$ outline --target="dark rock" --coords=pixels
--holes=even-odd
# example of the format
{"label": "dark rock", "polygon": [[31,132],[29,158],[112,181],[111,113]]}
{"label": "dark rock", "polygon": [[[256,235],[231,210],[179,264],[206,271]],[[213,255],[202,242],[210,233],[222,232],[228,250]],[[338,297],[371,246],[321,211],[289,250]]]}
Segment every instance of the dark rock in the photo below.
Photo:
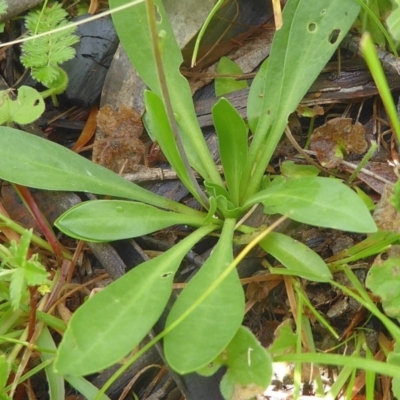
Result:
{"label": "dark rock", "polygon": [[[84,107],[92,105],[99,97],[102,90],[106,74],[113,58],[115,52],[118,46],[119,41],[110,17],[103,17],[103,18],[88,22],[79,26],[76,33],[81,39],[79,43],[75,46],[76,50],[76,56],[72,59],[62,65],[69,77],[69,83],[66,92],[60,96],[60,101],[69,104],[82,106]],[[85,19],[89,15],[85,15],[74,19],[77,21]]]}

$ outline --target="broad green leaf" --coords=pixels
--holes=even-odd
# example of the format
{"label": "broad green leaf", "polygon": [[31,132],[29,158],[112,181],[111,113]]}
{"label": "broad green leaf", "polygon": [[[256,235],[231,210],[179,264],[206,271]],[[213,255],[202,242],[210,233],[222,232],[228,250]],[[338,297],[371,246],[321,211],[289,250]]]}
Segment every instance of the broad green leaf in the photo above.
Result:
{"label": "broad green leaf", "polygon": [[248,207],[260,202],[265,205],[269,213],[287,214],[291,219],[307,224],[353,232],[358,232],[369,233],[376,232],[377,228],[367,208],[362,200],[350,189],[340,181],[336,179],[317,177],[307,177],[290,180],[280,185],[274,186],[262,191],[251,197],[245,205]]}
{"label": "broad green leaf", "polygon": [[262,346],[251,332],[246,327],[240,327],[237,333],[227,348],[224,356],[226,359],[227,371],[220,384],[221,392],[226,400],[237,399],[250,399],[263,393],[270,383],[272,376],[272,358],[266,349]]}
{"label": "broad green leaf", "polygon": [[[175,117],[178,124],[182,131],[181,137],[191,165],[206,179],[218,183],[222,183],[219,175],[211,156],[198,123],[193,103],[191,90],[187,81],[181,74],[179,69],[183,61],[180,49],[176,42],[174,34],[161,0],[154,0],[158,19],[157,26],[160,38],[160,46],[167,84]],[[112,13],[113,22],[120,40],[131,62],[140,76],[149,88],[162,99],[162,96],[148,25],[145,3],[140,3],[121,12]],[[127,0],[109,0],[111,10],[112,9],[125,4]]]}
{"label": "broad green leaf", "polygon": [[146,91],[144,97],[147,113],[146,120],[151,132],[154,136],[168,161],[188,190],[197,198],[197,193],[190,179],[187,171],[178,150],[176,142],[167,117],[163,102],[158,95],[150,91]]}
{"label": "broad green leaf", "polygon": [[388,317],[400,319],[400,276],[399,272],[400,256],[400,247],[393,245],[389,252],[389,256],[386,260],[379,256],[377,257],[374,262],[368,273],[366,281],[366,287],[370,289],[373,293],[381,298],[383,308]]}
{"label": "broad green leaf", "polygon": [[260,242],[260,246],[274,257],[292,273],[308,280],[320,282],[326,282],[332,279],[332,274],[327,266],[320,256],[311,249],[302,243],[289,237],[290,236],[275,232],[271,232],[267,237]]}
{"label": "broad green leaf", "polygon": [[283,13],[283,26],[275,33],[268,62],[265,82],[256,79],[256,86],[262,84],[262,88],[253,90],[264,96],[262,106],[257,102],[248,103],[253,108],[248,111],[251,116],[251,130],[257,125],[249,152],[248,164],[242,178],[241,186],[243,193],[242,198],[245,199],[258,191],[262,177],[269,162],[284,131],[289,114],[295,110],[300,101],[331,57],[353,23],[359,12],[360,7],[355,0],[321,0],[314,2],[307,0],[289,0],[285,6]]}
{"label": "broad green leaf", "polygon": [[213,226],[207,226],[199,229],[160,256],[143,263],[98,293],[81,306],[73,315],[59,347],[55,363],[56,372],[63,375],[81,376],[93,373],[108,367],[117,362],[129,353],[146,335],[160,316],[171,294],[174,275],[178,268],[184,256],[200,239],[213,230]]}
{"label": "broad green leaf", "polygon": [[[238,80],[233,77],[218,77],[218,75],[215,79],[215,95],[218,97],[239,90],[244,89],[248,87],[247,80]],[[231,60],[227,57],[221,57],[218,63],[217,68],[217,73],[227,75],[239,75],[243,74],[242,69],[235,62]]]}
{"label": "broad green leaf", "polygon": [[96,164],[59,145],[19,130],[7,127],[0,127],[0,178],[11,182],[30,187],[49,190],[56,190],[77,191],[108,195],[135,200],[174,211],[193,214],[194,210],[190,208],[150,192],[133,183],[127,181],[113,172],[101,166]]}
{"label": "broad green leaf", "polygon": [[[244,313],[244,295],[237,272],[233,270],[228,276],[200,305],[164,338],[164,346],[165,356],[170,366],[180,374],[190,373],[203,367],[215,359],[234,337],[243,319]],[[225,220],[220,239],[210,256],[198,272],[191,280],[179,296],[167,319],[166,328],[179,318],[225,270],[233,260],[232,243],[235,220]]]}
{"label": "broad green leaf", "polygon": [[221,98],[213,107],[212,112],[214,124],[218,137],[219,150],[222,164],[224,169],[224,173],[231,200],[237,207],[239,204],[239,200],[240,180],[247,161],[248,134],[248,130],[243,120],[235,108],[225,98]]}
{"label": "broad green leaf", "polygon": [[81,240],[94,241],[112,241],[122,239],[142,236],[178,224],[185,224],[193,226],[201,226],[204,218],[185,215],[161,210],[145,204],[130,201],[116,200],[97,200],[79,204],[73,207],[62,215],[56,220],[55,224],[61,231],[70,236]]}
{"label": "broad green leaf", "polygon": [[21,86],[18,90],[17,98],[13,98],[13,94],[10,90],[0,91],[0,125],[7,124],[14,122],[22,125],[31,123],[41,116],[45,109],[44,100],[38,91],[33,88],[26,86]]}

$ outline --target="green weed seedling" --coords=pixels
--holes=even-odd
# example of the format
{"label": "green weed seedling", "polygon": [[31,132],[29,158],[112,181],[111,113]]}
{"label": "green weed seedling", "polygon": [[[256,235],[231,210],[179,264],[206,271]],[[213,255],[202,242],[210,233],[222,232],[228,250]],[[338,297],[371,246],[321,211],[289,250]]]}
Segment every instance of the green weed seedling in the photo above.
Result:
{"label": "green weed seedling", "polygon": [[40,286],[44,292],[50,289],[44,287],[48,285],[47,279],[49,275],[44,266],[39,261],[37,254],[28,259],[28,251],[32,234],[32,230],[24,232],[18,245],[14,240],[8,248],[0,244],[0,258],[2,261],[0,268],[0,276],[3,281],[6,280],[10,282],[9,289],[9,295],[13,309],[15,310],[19,308],[21,299],[27,295],[27,286]]}
{"label": "green weed seedling", "polygon": [[[13,89],[0,91],[0,125],[9,125],[14,122],[21,125],[32,123],[41,116],[45,109],[44,98],[51,96],[54,104],[58,104],[56,95],[64,92],[68,84],[68,77],[66,73],[59,65],[75,56],[75,51],[72,46],[79,41],[79,37],[73,34],[75,27],[60,32],[54,33],[27,41],[23,42],[21,61],[24,66],[30,69],[33,78],[48,88],[48,89],[40,93],[35,89],[27,86],[21,86],[18,90],[18,95],[14,94]],[[48,7],[46,1],[41,10],[32,10],[26,17],[25,22],[29,37],[48,32],[54,29],[67,25],[67,12],[63,9],[61,4],[55,3]],[[0,15],[2,12],[2,3],[0,3]]]}
{"label": "green weed seedling", "polygon": [[[24,86],[20,88],[17,96],[14,96],[13,89],[2,91],[0,91],[0,126],[5,124],[9,125],[13,122],[15,122],[22,125],[30,123],[37,119],[44,112],[45,106],[42,96],[34,89],[29,87]],[[4,14],[7,10],[7,4],[2,0],[0,2],[0,15]],[[0,24],[1,31],[4,27],[4,24]]]}
{"label": "green weed seedling", "polygon": [[[43,294],[50,291],[49,274],[44,266],[40,263],[38,253],[29,257],[29,251],[32,235],[32,230],[25,230],[18,244],[13,240],[9,247],[0,244],[0,295],[1,299],[0,330],[0,342],[1,346],[0,367],[0,397],[8,400],[6,393],[9,393],[6,387],[11,372],[15,373],[18,367],[17,357],[23,347],[27,346],[27,336],[28,328],[24,327],[24,313],[23,309],[28,307],[30,297],[28,288],[38,287],[38,290]],[[29,314],[26,314],[26,322],[28,322]]]}
{"label": "green weed seedling", "polygon": [[[356,194],[339,180],[312,175],[272,179],[265,176],[266,169],[285,128],[288,118],[334,52],[359,13],[358,3],[347,0],[288,0],[283,15],[283,26],[275,35],[268,61],[263,64],[251,87],[248,102],[248,127],[228,100],[221,98],[212,109],[224,174],[224,181],[218,172],[198,124],[188,83],[179,71],[182,57],[161,1],[148,1],[112,15],[120,39],[132,63],[148,87],[145,97],[149,130],[183,183],[205,211],[199,211],[150,192],[56,144],[8,127],[0,127],[0,177],[11,182],[40,189],[79,191],[112,196],[119,199],[91,201],[75,206],[58,218],[56,225],[62,232],[77,239],[102,242],[141,236],[179,223],[195,228],[192,233],[163,254],[138,266],[89,300],[75,312],[59,346],[54,371],[70,380],[102,370],[121,360],[140,343],[161,315],[171,294],[174,275],[186,253],[201,239],[211,233],[219,233],[219,239],[210,257],[181,293],[168,316],[165,330],[126,362],[118,373],[125,369],[157,340],[163,338],[166,359],[171,368],[181,374],[195,372],[210,375],[223,364],[228,368],[220,388],[226,398],[250,398],[263,391],[270,381],[272,373],[272,359],[270,353],[260,346],[250,332],[241,326],[244,315],[244,294],[235,268],[241,258],[233,259],[234,236],[255,232],[253,228],[238,223],[255,205],[262,204],[266,214],[282,214],[302,223],[354,232],[373,233],[376,226],[366,206]],[[286,235],[273,232],[274,224],[247,246],[241,257],[256,243],[285,266],[289,274],[319,282],[330,282],[332,275],[324,261],[309,248]],[[110,7],[115,10],[126,4],[126,0],[110,0]],[[204,191],[194,177],[193,168],[204,180]],[[249,129],[253,137],[248,146]],[[102,388],[103,393],[111,380]]]}
{"label": "green weed seedling", "polygon": [[79,37],[73,34],[75,27],[58,32],[50,32],[53,30],[67,25],[67,12],[62,8],[62,4],[54,3],[49,7],[46,0],[41,10],[34,10],[28,13],[25,19],[25,24],[30,37],[47,32],[50,34],[24,42],[22,46],[22,51],[21,62],[26,68],[30,68],[31,76],[49,89],[41,93],[43,98],[51,96],[55,105],[59,104],[55,96],[64,92],[68,84],[68,77],[66,73],[59,65],[73,58],[75,54],[75,50],[72,46],[79,41]]}

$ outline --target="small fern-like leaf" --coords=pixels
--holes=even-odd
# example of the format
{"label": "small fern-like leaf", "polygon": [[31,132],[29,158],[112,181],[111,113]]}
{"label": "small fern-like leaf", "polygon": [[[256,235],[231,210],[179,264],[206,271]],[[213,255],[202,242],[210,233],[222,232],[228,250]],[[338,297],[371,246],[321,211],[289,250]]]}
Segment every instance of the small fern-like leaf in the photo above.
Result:
{"label": "small fern-like leaf", "polygon": [[[25,42],[22,46],[22,51],[21,62],[27,68],[32,68],[32,77],[48,87],[57,79],[58,73],[56,68],[60,64],[73,58],[75,54],[75,50],[71,47],[79,41],[79,37],[73,34],[75,27],[61,32],[51,33],[43,37],[38,38]],[[68,15],[60,4],[56,3],[42,11],[35,10],[29,13],[26,18],[25,24],[30,36],[37,34],[49,32],[54,29],[64,26],[68,23],[66,19]]]}
{"label": "small fern-like leaf", "polygon": [[52,64],[60,64],[73,58],[75,54],[75,50],[73,48],[69,47],[65,47],[61,48],[57,48],[53,50],[51,55],[52,59]]}
{"label": "small fern-like leaf", "polygon": [[66,11],[63,9],[61,4],[55,3],[50,6],[45,8],[42,14],[42,10],[34,10],[28,13],[25,20],[25,25],[28,30],[33,34],[45,33],[60,26],[65,23],[68,15]]}
{"label": "small fern-like leaf", "polygon": [[39,39],[32,40],[24,43],[23,48],[23,54],[21,57],[21,61],[26,68],[38,67],[42,67],[46,65],[48,60],[47,51],[48,45],[47,47],[47,42],[42,41],[40,37]]}
{"label": "small fern-like leaf", "polygon": [[39,68],[32,68],[31,73],[32,77],[36,80],[44,84],[45,86],[49,87],[52,83],[52,82],[56,80],[58,76],[58,72],[56,68],[56,67],[45,65]]}

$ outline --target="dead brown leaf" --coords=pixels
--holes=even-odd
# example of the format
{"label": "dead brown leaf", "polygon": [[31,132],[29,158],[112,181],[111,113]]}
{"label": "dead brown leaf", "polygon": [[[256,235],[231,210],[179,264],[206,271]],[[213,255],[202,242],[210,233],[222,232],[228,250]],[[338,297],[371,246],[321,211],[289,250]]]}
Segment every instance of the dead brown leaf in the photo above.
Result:
{"label": "dead brown leaf", "polygon": [[329,168],[334,168],[338,166],[344,158],[344,154],[352,153],[361,154],[365,152],[367,148],[367,142],[365,138],[365,128],[357,121],[354,125],[351,118],[333,118],[325,124],[315,129],[311,137],[310,149],[316,152],[317,157],[322,166]]}
{"label": "dead brown leaf", "polygon": [[95,106],[92,106],[91,110],[84,127],[78,139],[72,148],[72,150],[77,152],[90,141],[95,133],[96,129],[96,119],[98,111],[97,105],[93,105]]}
{"label": "dead brown leaf", "polygon": [[119,111],[114,110],[111,106],[107,105],[99,110],[97,117],[97,123],[98,127],[103,133],[103,138],[95,142],[93,150],[93,161],[106,167],[118,173],[122,171],[126,173],[135,171],[137,166],[142,160],[146,151],[146,147],[139,138],[143,131],[143,125],[139,114],[134,110],[122,105]]}

